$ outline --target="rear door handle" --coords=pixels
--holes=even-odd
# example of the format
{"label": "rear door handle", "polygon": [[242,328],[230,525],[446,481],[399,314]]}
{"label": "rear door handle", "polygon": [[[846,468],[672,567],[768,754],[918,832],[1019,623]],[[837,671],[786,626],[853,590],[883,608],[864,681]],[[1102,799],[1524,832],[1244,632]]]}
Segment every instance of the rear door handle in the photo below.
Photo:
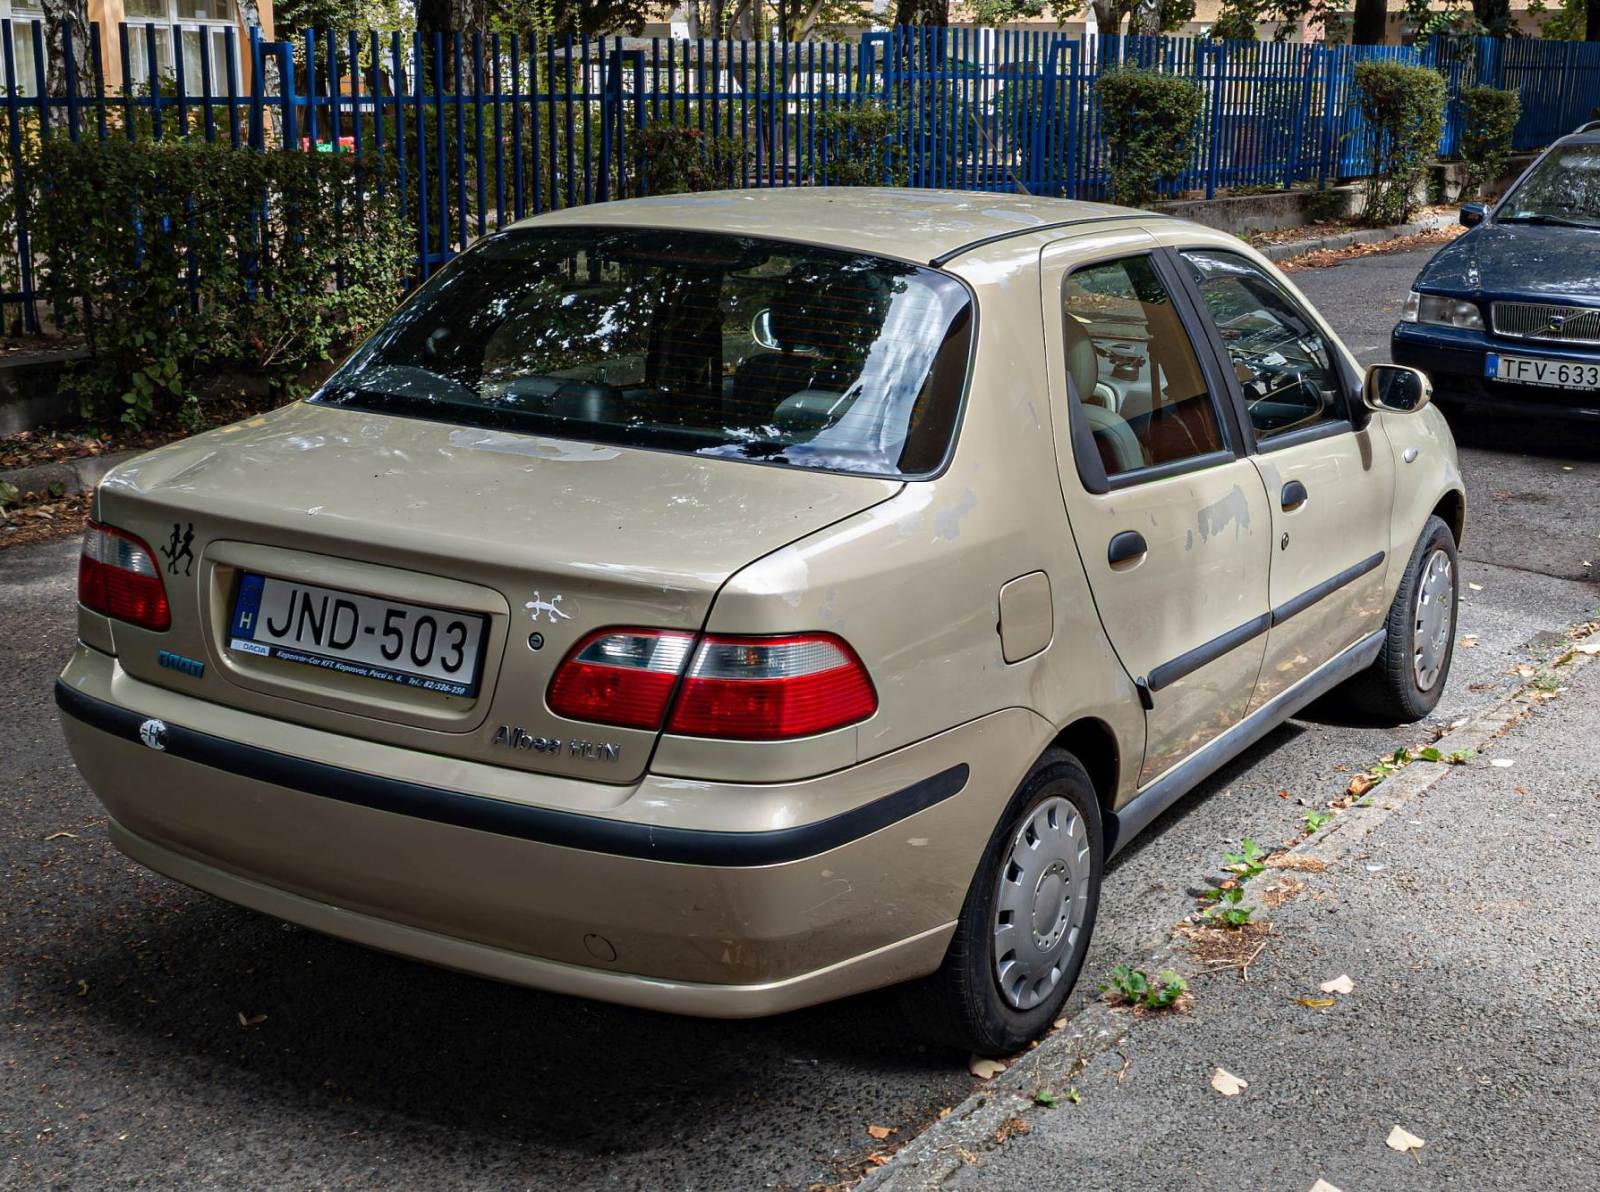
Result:
{"label": "rear door handle", "polygon": [[1148,550],[1146,541],[1138,531],[1123,531],[1115,535],[1110,541],[1108,549],[1108,562],[1114,567],[1126,563],[1134,562],[1146,555]]}
{"label": "rear door handle", "polygon": [[1291,480],[1283,486],[1280,496],[1281,508],[1287,512],[1293,512],[1307,503],[1309,495],[1305,486],[1300,480]]}

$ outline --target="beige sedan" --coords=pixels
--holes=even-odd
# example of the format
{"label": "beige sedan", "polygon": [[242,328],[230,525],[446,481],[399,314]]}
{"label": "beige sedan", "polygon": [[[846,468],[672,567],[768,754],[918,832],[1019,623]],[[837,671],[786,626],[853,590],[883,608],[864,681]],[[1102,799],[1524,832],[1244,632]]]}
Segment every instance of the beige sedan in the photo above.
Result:
{"label": "beige sedan", "polygon": [[528,986],[695,1015],[759,1016],[904,981],[923,1030],[983,1053],[1012,1050],[1047,1027],[1081,970],[1106,860],[1198,781],[1332,687],[1395,721],[1420,718],[1439,700],[1451,659],[1464,495],[1454,446],[1418,372],[1360,367],[1291,284],[1237,239],[1141,211],[1020,197],[916,191],[811,189],[707,194],[612,203],[546,215],[487,238],[436,275],[310,400],[152,452],[114,471],[100,487],[81,559],[79,643],[56,688],[73,757],[109,812],[114,842],[146,866],[242,905],[378,948]]}

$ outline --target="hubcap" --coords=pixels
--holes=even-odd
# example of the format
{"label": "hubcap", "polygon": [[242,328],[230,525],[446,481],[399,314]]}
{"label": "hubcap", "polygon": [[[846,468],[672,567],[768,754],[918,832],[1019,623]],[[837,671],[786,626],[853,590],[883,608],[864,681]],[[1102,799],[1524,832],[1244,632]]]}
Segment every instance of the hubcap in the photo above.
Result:
{"label": "hubcap", "polygon": [[1449,651],[1455,584],[1451,561],[1444,550],[1438,549],[1430,554],[1424,564],[1418,585],[1414,618],[1414,677],[1420,691],[1430,691],[1438,681]]}
{"label": "hubcap", "polygon": [[1055,796],[1035,806],[1014,835],[997,881],[993,952],[996,982],[1005,1000],[1017,1010],[1030,1010],[1044,1001],[1059,984],[1081,944],[1090,882],[1091,858],[1087,828],[1073,803]]}

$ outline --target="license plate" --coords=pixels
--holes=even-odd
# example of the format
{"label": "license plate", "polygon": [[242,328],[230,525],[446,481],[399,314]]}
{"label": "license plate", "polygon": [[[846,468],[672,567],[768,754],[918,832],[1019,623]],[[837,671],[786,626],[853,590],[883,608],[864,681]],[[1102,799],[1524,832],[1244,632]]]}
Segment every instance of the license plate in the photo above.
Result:
{"label": "license plate", "polygon": [[1485,374],[1488,378],[1510,383],[1558,388],[1600,390],[1600,363],[1587,363],[1528,358],[1490,353],[1486,356]]}
{"label": "license plate", "polygon": [[440,609],[248,573],[242,575],[230,625],[229,648],[240,653],[276,658],[338,672],[459,696],[470,696],[477,692],[485,619],[483,615]]}

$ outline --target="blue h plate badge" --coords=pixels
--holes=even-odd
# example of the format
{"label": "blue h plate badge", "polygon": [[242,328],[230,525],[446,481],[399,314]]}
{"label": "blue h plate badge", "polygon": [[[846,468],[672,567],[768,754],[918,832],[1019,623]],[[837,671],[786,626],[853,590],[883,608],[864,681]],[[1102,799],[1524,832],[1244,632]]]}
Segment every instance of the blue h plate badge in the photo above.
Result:
{"label": "blue h plate badge", "polygon": [[1497,378],[1499,370],[1499,355],[1496,353],[1487,353],[1485,359],[1485,376],[1489,378]]}
{"label": "blue h plate badge", "polygon": [[230,645],[233,649],[268,657],[271,653],[269,646],[252,641],[260,613],[260,606],[265,579],[262,575],[248,573],[242,577],[230,632]]}

